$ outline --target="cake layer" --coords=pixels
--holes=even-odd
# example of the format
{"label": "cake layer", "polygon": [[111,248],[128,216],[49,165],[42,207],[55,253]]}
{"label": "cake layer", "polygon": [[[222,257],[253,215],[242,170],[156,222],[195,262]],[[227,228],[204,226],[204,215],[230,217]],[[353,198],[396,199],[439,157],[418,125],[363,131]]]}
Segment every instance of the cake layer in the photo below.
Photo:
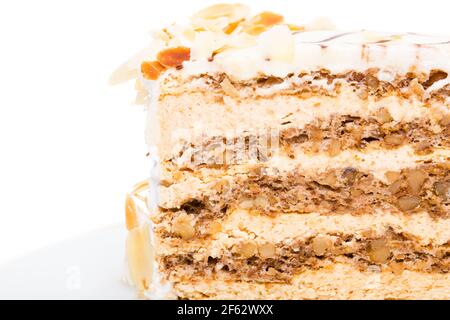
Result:
{"label": "cake layer", "polygon": [[210,280],[202,278],[191,279],[174,284],[174,290],[181,298],[190,299],[317,299],[450,299],[450,293],[450,274],[428,274],[419,272],[407,271],[400,274],[396,274],[389,272],[369,271],[360,271],[348,264],[339,264],[318,270],[307,270],[298,275],[289,283],[263,283],[239,281]]}
{"label": "cake layer", "polygon": [[[161,95],[158,105],[158,123],[153,122],[150,126],[161,126],[160,155],[162,160],[177,159],[184,156],[188,160],[198,148],[203,148],[213,139],[216,144],[226,138],[230,142],[243,136],[258,136],[270,130],[280,137],[288,129],[295,129],[316,141],[328,139],[322,147],[327,148],[327,142],[342,133],[348,133],[342,137],[346,142],[341,145],[345,147],[355,147],[376,140],[382,140],[387,146],[396,146],[410,142],[418,143],[418,149],[425,148],[426,144],[437,145],[443,141],[447,145],[450,114],[448,92],[438,100],[424,102],[416,97],[403,97],[401,93],[393,93],[384,97],[362,96],[356,88],[346,82],[340,85],[336,93],[319,92],[316,94],[309,92],[307,96],[282,90],[274,90],[274,95],[269,97],[260,97],[256,99],[224,95],[205,88],[203,92]],[[339,128],[339,122],[344,122],[345,127]],[[156,140],[149,135],[148,140]]]}

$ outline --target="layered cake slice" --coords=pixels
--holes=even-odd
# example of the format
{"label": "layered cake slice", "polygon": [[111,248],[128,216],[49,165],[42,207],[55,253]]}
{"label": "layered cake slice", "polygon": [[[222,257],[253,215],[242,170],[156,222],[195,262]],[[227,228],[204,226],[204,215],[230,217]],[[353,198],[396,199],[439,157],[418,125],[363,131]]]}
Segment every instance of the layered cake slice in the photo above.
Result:
{"label": "layered cake slice", "polygon": [[[156,33],[152,45],[121,68],[128,77],[136,67],[138,99],[148,107],[147,139],[151,169],[149,182],[137,186],[127,199],[128,253],[130,280],[147,298],[219,299],[450,299],[450,293],[450,48],[450,38],[409,33],[401,34],[335,31],[327,21],[320,20],[306,25],[290,25],[279,15],[267,11],[253,16],[243,5],[215,5],[194,15],[187,25],[174,24]],[[145,201],[147,206],[139,206],[138,199]]]}

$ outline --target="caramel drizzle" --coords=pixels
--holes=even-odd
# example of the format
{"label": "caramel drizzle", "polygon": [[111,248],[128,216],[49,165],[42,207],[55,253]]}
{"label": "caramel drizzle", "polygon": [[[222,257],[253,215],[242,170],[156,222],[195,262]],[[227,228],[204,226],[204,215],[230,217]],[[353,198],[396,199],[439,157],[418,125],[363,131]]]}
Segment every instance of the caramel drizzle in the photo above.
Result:
{"label": "caramel drizzle", "polygon": [[[317,41],[309,42],[304,42],[302,43],[315,44],[322,44],[328,42],[350,35],[358,33],[362,31],[354,31],[356,32],[351,32],[341,33],[325,39]],[[450,40],[448,41],[441,42],[427,43],[411,43],[411,45],[420,45],[424,46],[433,45],[443,45],[450,44]],[[373,42],[366,42],[365,45],[370,44],[383,44],[388,43],[393,41],[394,39],[390,38],[392,39],[386,39],[380,40]],[[426,37],[426,35],[425,35],[414,33],[408,32],[410,33],[406,33],[398,35],[391,35],[394,36],[405,36],[410,35]]]}

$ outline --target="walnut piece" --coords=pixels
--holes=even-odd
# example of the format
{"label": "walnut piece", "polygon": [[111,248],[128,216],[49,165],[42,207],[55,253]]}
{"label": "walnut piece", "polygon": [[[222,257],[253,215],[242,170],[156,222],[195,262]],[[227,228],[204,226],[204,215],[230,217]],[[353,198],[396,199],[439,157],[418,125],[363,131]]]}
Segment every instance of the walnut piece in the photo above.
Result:
{"label": "walnut piece", "polygon": [[136,209],[136,205],[131,195],[127,194],[126,199],[125,206],[126,224],[127,230],[131,231],[132,230],[138,227],[139,224],[138,221]]}
{"label": "walnut piece", "polygon": [[264,259],[271,258],[275,256],[276,251],[276,247],[274,244],[270,243],[259,244],[258,249],[259,255]]}
{"label": "walnut piece", "polygon": [[373,240],[370,244],[368,250],[369,257],[372,263],[386,263],[390,257],[391,253],[388,242],[386,240],[382,239],[376,239],[378,240]]}
{"label": "walnut piece", "polygon": [[407,196],[403,196],[398,199],[398,205],[400,209],[404,211],[408,211],[412,210],[416,208],[420,205],[421,201],[421,198],[417,196],[413,196],[405,195]]}
{"label": "walnut piece", "polygon": [[257,246],[254,241],[250,240],[246,241],[244,241],[240,243],[236,248],[235,246],[236,253],[240,255],[242,258],[247,259],[257,254],[258,249]]}
{"label": "walnut piece", "polygon": [[182,214],[180,215],[174,219],[172,226],[172,232],[177,235],[181,237],[184,240],[188,240],[192,239],[195,235],[195,231],[194,224],[192,217],[187,214]]}
{"label": "walnut piece", "polygon": [[332,241],[329,237],[325,236],[318,236],[313,239],[312,243],[312,247],[315,255],[319,256],[323,256],[326,252],[332,249]]}
{"label": "walnut piece", "polygon": [[418,195],[420,192],[424,183],[428,177],[428,175],[424,172],[420,170],[411,170],[413,171],[409,171],[406,175],[406,180],[408,184],[408,188],[410,193],[413,195]]}

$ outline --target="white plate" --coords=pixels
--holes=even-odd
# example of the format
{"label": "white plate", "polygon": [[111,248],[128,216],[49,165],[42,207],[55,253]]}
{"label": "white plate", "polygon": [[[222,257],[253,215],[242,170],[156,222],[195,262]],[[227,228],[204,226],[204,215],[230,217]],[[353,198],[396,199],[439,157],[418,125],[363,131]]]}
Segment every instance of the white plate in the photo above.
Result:
{"label": "white plate", "polygon": [[124,226],[116,226],[97,231],[41,250],[0,268],[0,299],[136,299],[135,291],[123,282],[125,233]]}

